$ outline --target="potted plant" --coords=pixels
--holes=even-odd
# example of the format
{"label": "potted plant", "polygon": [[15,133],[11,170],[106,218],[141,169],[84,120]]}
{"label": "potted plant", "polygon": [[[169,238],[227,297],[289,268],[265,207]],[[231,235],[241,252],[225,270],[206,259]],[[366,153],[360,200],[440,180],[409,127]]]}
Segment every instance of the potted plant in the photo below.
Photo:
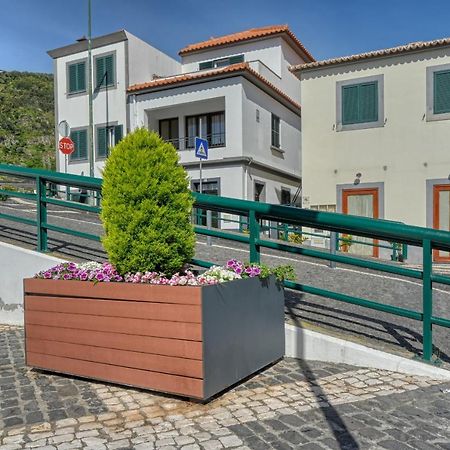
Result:
{"label": "potted plant", "polygon": [[353,243],[353,240],[351,235],[344,234],[340,240],[340,244],[339,244],[341,251],[346,252],[348,252]]}
{"label": "potted plant", "polygon": [[188,263],[194,254],[195,238],[191,218],[193,199],[188,187],[187,173],[178,163],[178,154],[172,145],[162,141],[157,134],[142,129],[130,134],[113,149],[104,169],[101,216],[105,230],[103,244],[110,260],[106,263],[62,264],[24,281],[25,303],[26,363],[33,367],[134,386],[205,400],[284,356],[284,298],[281,280],[292,277],[292,267],[282,266],[274,269],[231,260],[223,267],[213,267],[198,275],[189,270]]}

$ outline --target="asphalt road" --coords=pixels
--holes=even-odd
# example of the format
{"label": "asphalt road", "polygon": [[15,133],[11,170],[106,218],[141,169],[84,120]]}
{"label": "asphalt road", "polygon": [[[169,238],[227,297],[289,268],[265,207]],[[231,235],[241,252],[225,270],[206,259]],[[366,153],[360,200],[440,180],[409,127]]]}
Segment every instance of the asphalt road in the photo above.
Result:
{"label": "asphalt road", "polygon": [[[411,320],[337,301],[294,291],[286,290],[286,321],[299,325],[355,341],[372,347],[406,355],[419,355],[421,351],[422,334],[421,323]],[[329,268],[326,262],[270,250],[264,249],[262,253],[262,262],[272,265],[283,264],[291,264],[295,268],[298,283],[310,285],[364,298],[386,304],[422,311],[422,286],[420,281],[339,264],[335,269]],[[106,256],[99,242],[92,241],[54,232],[49,232],[49,250],[58,256],[72,260],[105,260]],[[89,233],[102,234],[102,226],[96,214],[66,210],[58,207],[50,207],[48,215],[49,223]],[[212,239],[213,246],[208,246],[204,237],[199,236],[197,242],[196,257],[220,264],[231,258],[248,259],[248,252],[244,245],[234,242],[218,239]],[[0,220],[0,240],[29,248],[36,248],[36,232],[33,227],[15,222]],[[435,284],[433,292],[433,315],[440,317],[450,318],[450,286]],[[434,326],[435,355],[450,366],[450,329]],[[0,202],[0,212],[31,218],[36,217],[36,210],[34,205],[9,201]],[[436,267],[446,273],[450,273],[449,269]]]}

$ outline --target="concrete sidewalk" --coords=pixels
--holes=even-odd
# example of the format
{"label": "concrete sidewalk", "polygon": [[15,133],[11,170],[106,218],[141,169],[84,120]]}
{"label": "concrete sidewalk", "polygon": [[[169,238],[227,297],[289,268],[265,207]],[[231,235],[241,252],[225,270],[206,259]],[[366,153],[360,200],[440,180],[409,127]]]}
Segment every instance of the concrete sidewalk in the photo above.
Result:
{"label": "concrete sidewalk", "polygon": [[160,449],[209,450],[222,448],[263,449],[438,449],[450,449],[450,384],[427,378],[409,376],[386,371],[360,368],[344,365],[285,359],[205,405],[140,390],[50,374],[25,368],[23,357],[23,328],[0,325],[0,450],[31,449]]}

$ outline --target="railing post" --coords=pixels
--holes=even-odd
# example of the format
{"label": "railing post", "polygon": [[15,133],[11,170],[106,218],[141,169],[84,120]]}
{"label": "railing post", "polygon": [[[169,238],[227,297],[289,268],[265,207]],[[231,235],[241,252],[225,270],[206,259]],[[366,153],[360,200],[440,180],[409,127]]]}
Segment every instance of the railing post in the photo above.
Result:
{"label": "railing post", "polygon": [[41,252],[45,252],[48,250],[47,233],[47,229],[41,225],[47,222],[47,214],[46,191],[46,182],[40,176],[36,176],[36,185],[37,217],[37,250]]}
{"label": "railing post", "polygon": [[[330,231],[330,254],[331,254],[335,255],[337,250],[337,236],[336,232],[332,231],[331,233]],[[332,268],[336,268],[336,262],[331,260],[329,262],[329,267]]]}
{"label": "railing post", "polygon": [[431,361],[433,350],[432,325],[431,319],[432,315],[432,282],[431,278],[432,272],[432,251],[430,239],[425,239],[423,242],[423,359],[427,361]]}
{"label": "railing post", "polygon": [[257,243],[260,233],[260,228],[259,223],[254,210],[249,210],[249,227],[250,261],[252,263],[260,263],[260,247]]}
{"label": "railing post", "polygon": [[[212,227],[212,212],[211,210],[207,210],[206,213],[206,220],[207,228],[209,231]],[[207,236],[207,244],[208,246],[212,246],[212,240],[211,236]]]}

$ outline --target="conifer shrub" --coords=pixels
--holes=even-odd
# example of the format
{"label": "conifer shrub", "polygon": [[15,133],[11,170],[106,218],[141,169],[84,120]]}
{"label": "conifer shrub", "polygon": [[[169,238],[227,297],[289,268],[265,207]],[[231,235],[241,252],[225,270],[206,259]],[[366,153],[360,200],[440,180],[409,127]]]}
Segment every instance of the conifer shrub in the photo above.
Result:
{"label": "conifer shrub", "polygon": [[179,163],[179,156],[174,146],[162,140],[157,133],[141,128],[129,134],[113,148],[106,162],[103,174],[101,218],[105,232],[102,242],[110,261],[116,268],[120,274],[151,271],[161,272],[170,275],[182,270],[184,265],[194,256],[195,236],[191,220],[193,197],[188,187],[187,173]]}

